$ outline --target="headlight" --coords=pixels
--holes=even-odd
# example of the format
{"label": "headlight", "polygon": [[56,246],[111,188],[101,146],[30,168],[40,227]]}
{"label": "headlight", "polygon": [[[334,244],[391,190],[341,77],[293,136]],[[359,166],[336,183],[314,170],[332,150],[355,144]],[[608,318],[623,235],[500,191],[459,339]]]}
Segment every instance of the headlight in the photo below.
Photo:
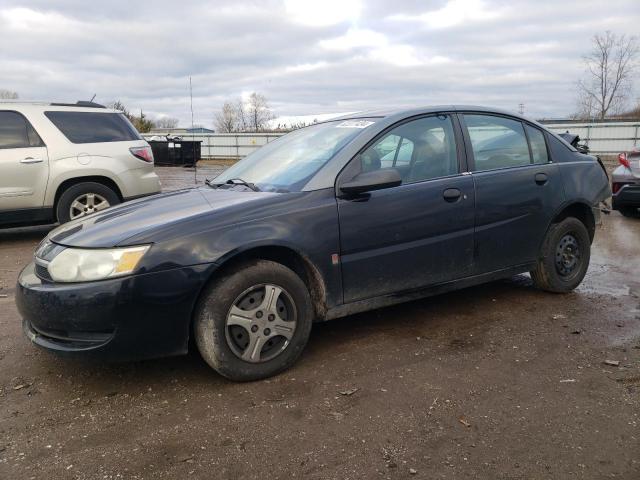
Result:
{"label": "headlight", "polygon": [[84,249],[68,248],[62,251],[53,258],[47,266],[50,275],[53,280],[59,282],[77,282],[101,280],[131,274],[136,268],[140,260],[149,248],[149,246],[130,247],[109,249]]}

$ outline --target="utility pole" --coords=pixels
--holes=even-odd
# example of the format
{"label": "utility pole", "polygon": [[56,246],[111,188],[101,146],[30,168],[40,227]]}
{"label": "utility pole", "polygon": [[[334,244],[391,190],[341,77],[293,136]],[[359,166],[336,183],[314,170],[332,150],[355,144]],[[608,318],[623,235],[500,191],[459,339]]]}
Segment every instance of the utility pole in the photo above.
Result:
{"label": "utility pole", "polygon": [[192,153],[194,164],[194,185],[198,186],[197,185],[197,161],[195,157],[195,142],[194,122],[193,103],[192,82],[192,78],[190,75],[189,78],[190,104],[191,116],[191,139]]}
{"label": "utility pole", "polygon": [[524,115],[525,109],[525,107],[524,103],[519,103],[518,107],[518,111],[520,115]]}

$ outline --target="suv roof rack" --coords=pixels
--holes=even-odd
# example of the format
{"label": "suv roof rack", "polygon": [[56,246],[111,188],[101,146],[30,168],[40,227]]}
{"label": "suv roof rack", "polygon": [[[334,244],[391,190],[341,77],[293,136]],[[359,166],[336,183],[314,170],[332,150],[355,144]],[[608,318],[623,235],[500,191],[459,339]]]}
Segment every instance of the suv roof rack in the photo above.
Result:
{"label": "suv roof rack", "polygon": [[49,105],[54,106],[64,106],[74,107],[97,108],[106,108],[105,106],[91,101],[78,101],[74,104],[68,103],[52,103]]}

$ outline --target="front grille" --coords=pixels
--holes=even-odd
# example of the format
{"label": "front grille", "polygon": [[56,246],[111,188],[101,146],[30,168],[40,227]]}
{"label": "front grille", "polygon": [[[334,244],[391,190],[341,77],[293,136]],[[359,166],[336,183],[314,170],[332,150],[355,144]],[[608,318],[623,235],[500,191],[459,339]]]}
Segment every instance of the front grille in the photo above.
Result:
{"label": "front grille", "polygon": [[36,264],[35,268],[35,272],[38,277],[43,280],[48,281],[53,281],[49,273],[48,269],[44,266],[37,264]]}

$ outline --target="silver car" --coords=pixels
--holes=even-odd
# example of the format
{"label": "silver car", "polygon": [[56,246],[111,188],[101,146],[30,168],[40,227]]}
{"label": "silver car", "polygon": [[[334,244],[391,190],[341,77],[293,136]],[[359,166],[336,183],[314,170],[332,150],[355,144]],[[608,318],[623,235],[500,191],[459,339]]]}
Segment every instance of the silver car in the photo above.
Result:
{"label": "silver car", "polygon": [[614,171],[612,175],[612,201],[613,209],[619,211],[623,216],[640,218],[640,147],[628,152],[619,153],[618,160],[620,164]]}
{"label": "silver car", "polygon": [[151,148],[122,113],[90,102],[74,104],[0,102],[0,227],[59,222],[63,223],[104,209],[127,200],[160,192],[161,184],[155,172]]}

